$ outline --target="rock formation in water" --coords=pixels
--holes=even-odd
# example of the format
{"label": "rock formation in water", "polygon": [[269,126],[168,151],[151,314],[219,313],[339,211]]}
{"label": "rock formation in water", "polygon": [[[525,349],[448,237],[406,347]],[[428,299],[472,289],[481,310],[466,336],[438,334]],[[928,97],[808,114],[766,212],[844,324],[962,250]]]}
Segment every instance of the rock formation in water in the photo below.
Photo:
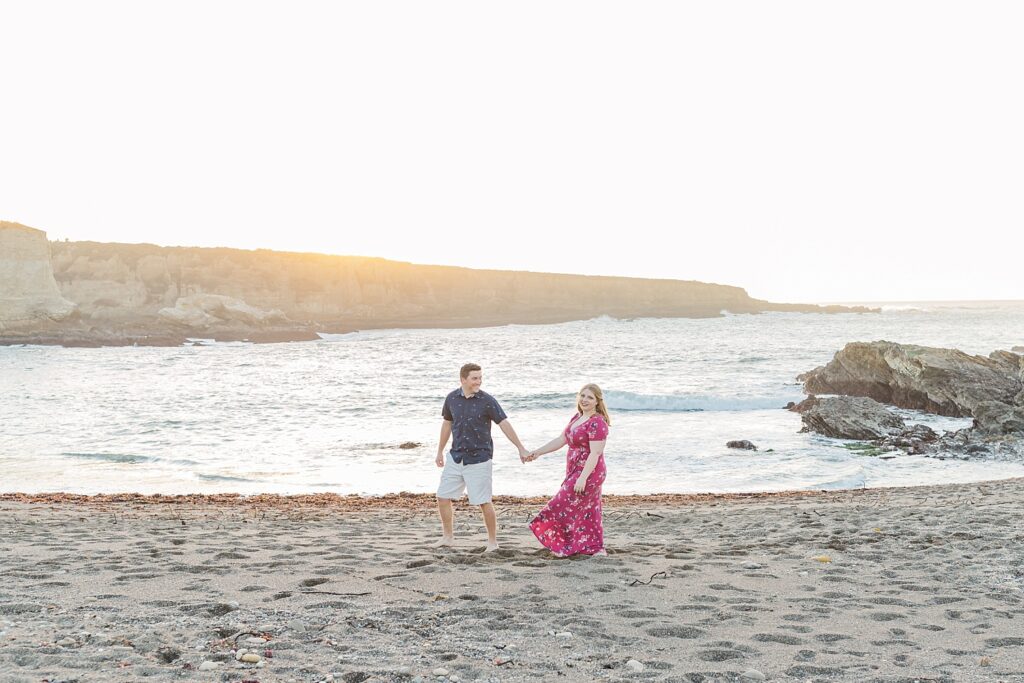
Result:
{"label": "rock formation in water", "polygon": [[[930,430],[884,436],[846,436],[852,438],[882,439],[880,445],[901,447],[910,444],[909,452],[942,452],[956,454],[1000,453],[1012,456],[1024,456],[1024,356],[1009,351],[994,351],[987,357],[970,355],[958,350],[877,341],[849,343],[828,364],[799,376],[811,398],[794,408],[800,413],[804,407],[823,402],[812,395],[819,393],[868,398],[879,402],[941,415],[973,418],[973,427],[935,437]],[[857,406],[846,399],[832,403],[833,413],[855,422],[860,419]],[[828,435],[827,428],[815,423],[809,425],[805,415],[805,426]]]}
{"label": "rock formation in water", "polygon": [[388,327],[465,327],[527,323],[550,323],[601,317],[709,317],[723,314],[777,311],[830,312],[867,312],[875,309],[771,303],[751,298],[742,288],[690,281],[584,276],[417,265],[372,258],[215,248],[162,247],[146,244],[112,244],[88,242],[55,242],[51,244],[53,274],[62,296],[77,305],[82,322],[73,333],[103,337],[105,344],[121,336],[127,343],[150,343],[153,338],[168,341],[183,336],[213,336],[217,338],[249,338],[262,335],[278,339],[315,337],[315,331],[336,332]]}
{"label": "rock formation in water", "polygon": [[54,278],[51,264],[50,245],[44,232],[11,222],[0,222],[0,332],[11,330],[29,329],[66,319],[75,311],[75,305],[63,297]]}
{"label": "rock formation in water", "polygon": [[843,396],[819,397],[811,396],[791,409],[800,414],[804,426],[801,431],[818,433],[833,438],[868,440],[878,439],[899,434],[905,429],[904,420],[871,398]]}
{"label": "rock formation in water", "polygon": [[1024,356],[1006,351],[994,351],[987,357],[970,355],[958,350],[877,341],[868,343],[856,342],[848,344],[826,365],[798,376],[808,394],[837,394],[868,397],[895,406],[955,417],[974,417],[981,429],[992,431],[1004,431],[998,426],[1009,419],[1004,412],[1024,408]]}

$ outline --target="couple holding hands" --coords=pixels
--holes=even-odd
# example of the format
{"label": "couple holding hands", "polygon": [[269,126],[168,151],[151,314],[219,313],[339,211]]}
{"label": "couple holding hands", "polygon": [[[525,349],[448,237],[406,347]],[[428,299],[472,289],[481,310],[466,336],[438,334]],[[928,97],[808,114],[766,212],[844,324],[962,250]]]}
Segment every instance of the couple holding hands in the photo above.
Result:
{"label": "couple holding hands", "polygon": [[[556,451],[567,445],[566,475],[557,493],[528,525],[539,541],[556,555],[564,557],[576,554],[605,555],[602,521],[601,488],[606,475],[603,453],[609,429],[610,421],[600,388],[593,384],[586,384],[577,395],[577,410],[561,433],[541,448],[530,452],[523,446],[498,402],[492,396],[480,390],[483,370],[477,364],[465,364],[460,371],[460,387],[446,397],[442,411],[443,419],[435,464],[443,468],[437,492],[438,508],[442,526],[441,546],[451,546],[454,541],[454,501],[467,492],[470,505],[480,505],[488,537],[486,551],[497,550],[497,522],[492,500],[492,473],[493,443],[490,435],[492,422],[497,424],[510,442],[518,448],[522,463],[531,462],[542,455]],[[452,447],[446,455],[444,449],[452,437]]]}

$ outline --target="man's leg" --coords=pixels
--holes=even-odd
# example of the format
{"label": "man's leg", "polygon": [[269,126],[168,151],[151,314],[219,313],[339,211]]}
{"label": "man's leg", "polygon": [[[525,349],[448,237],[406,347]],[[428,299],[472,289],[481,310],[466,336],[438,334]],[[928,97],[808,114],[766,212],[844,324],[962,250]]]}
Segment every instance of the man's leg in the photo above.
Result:
{"label": "man's leg", "polygon": [[453,500],[460,498],[465,490],[466,486],[462,471],[462,465],[454,462],[449,452],[445,457],[445,463],[436,495],[439,515],[442,527],[442,538],[437,545],[441,547],[453,546],[454,538],[454,513]]}
{"label": "man's leg", "polygon": [[454,508],[452,500],[444,498],[437,498],[439,515],[442,527],[442,538],[437,546],[451,546],[454,541],[453,523],[454,517]]}
{"label": "man's leg", "polygon": [[496,516],[493,503],[489,502],[481,505],[481,509],[485,526],[487,531],[488,539],[485,553],[499,549],[496,538],[497,527]]}

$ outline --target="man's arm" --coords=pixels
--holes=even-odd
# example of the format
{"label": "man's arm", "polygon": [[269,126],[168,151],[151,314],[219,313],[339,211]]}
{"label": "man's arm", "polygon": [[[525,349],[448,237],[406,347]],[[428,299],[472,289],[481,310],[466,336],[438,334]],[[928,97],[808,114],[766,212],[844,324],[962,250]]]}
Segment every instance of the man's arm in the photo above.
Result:
{"label": "man's arm", "polygon": [[519,451],[521,461],[525,463],[525,458],[529,453],[522,444],[513,427],[508,419],[504,419],[498,426],[512,444],[517,447]]}
{"label": "man's arm", "polygon": [[440,433],[438,449],[435,464],[439,467],[444,467],[444,449],[452,433],[452,422],[446,419],[443,419]]}

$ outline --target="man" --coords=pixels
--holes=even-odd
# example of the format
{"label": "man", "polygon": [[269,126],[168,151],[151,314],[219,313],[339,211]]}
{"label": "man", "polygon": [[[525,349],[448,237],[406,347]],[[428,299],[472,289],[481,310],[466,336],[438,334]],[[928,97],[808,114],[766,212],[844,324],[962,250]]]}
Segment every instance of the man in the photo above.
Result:
{"label": "man", "polygon": [[[485,552],[497,550],[497,524],[492,500],[492,474],[493,442],[491,438],[491,422],[496,423],[511,443],[518,448],[521,462],[525,462],[528,452],[521,443],[501,407],[493,397],[481,390],[482,371],[479,365],[469,363],[460,369],[460,388],[450,393],[445,399],[442,411],[443,419],[435,464],[443,469],[437,493],[438,508],[442,526],[442,539],[439,546],[451,546],[454,541],[454,515],[453,500],[459,498],[467,490],[470,504],[480,506],[488,537]],[[449,439],[454,434],[452,447],[446,457],[444,451]]]}

